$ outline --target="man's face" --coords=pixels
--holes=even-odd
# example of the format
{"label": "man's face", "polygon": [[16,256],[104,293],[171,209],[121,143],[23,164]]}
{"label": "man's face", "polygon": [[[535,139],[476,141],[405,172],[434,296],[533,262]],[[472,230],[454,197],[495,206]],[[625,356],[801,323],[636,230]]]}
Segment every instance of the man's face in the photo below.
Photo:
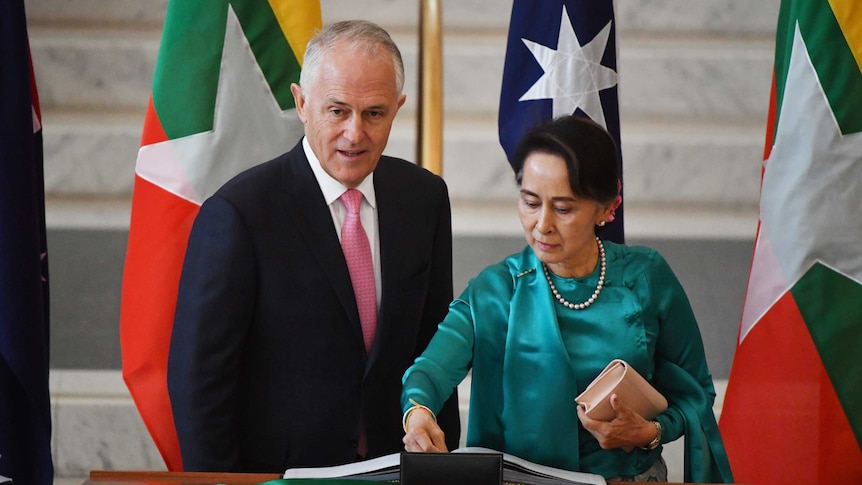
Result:
{"label": "man's face", "polygon": [[348,47],[342,43],[327,52],[312,86],[301,88],[295,84],[291,87],[299,116],[305,126],[305,134],[313,151],[328,174],[349,188],[354,188],[374,170],[387,143],[394,117],[406,99],[405,95],[399,93],[396,83],[395,68],[390,57],[383,53],[369,53]]}

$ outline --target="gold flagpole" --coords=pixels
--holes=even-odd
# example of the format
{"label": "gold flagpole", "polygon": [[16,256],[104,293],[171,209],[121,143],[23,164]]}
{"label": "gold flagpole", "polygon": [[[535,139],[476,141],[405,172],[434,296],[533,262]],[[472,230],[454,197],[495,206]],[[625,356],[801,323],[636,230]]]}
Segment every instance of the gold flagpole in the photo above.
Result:
{"label": "gold flagpole", "polygon": [[438,175],[442,175],[443,123],[443,93],[442,80],[443,76],[442,55],[442,14],[439,0],[420,0],[419,81],[419,95],[417,125],[417,157],[419,165]]}

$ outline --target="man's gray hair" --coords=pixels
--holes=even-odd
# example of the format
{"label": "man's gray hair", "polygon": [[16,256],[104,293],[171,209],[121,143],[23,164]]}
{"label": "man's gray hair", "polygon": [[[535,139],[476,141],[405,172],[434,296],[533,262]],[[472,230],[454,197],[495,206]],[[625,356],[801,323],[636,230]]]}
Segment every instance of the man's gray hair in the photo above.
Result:
{"label": "man's gray hair", "polygon": [[396,77],[396,86],[399,94],[403,93],[404,79],[404,68],[400,51],[386,30],[374,23],[363,20],[347,20],[333,23],[326,26],[312,37],[309,41],[304,55],[300,78],[300,86],[304,91],[316,82],[324,57],[337,43],[346,42],[349,47],[361,50],[367,54],[387,54],[391,57]]}

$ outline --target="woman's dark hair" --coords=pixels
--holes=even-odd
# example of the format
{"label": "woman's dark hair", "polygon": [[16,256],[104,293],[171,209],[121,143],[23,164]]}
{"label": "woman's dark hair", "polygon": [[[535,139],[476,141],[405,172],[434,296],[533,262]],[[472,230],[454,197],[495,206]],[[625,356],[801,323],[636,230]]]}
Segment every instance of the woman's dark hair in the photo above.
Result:
{"label": "woman's dark hair", "polygon": [[521,185],[525,160],[532,153],[541,152],[560,156],[567,166],[570,188],[575,195],[602,203],[611,203],[618,194],[618,178],[617,147],[611,135],[601,126],[588,118],[577,116],[565,116],[535,127],[523,137],[515,151],[513,162],[517,184]]}

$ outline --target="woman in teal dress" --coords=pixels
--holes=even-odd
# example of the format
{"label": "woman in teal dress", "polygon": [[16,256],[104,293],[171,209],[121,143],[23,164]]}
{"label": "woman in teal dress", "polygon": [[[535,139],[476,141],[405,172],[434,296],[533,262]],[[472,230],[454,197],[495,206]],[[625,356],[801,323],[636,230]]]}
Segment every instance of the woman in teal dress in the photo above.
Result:
{"label": "woman in teal dress", "polygon": [[[433,415],[472,368],[472,383],[466,445],[491,448],[548,466],[598,474],[607,478],[666,481],[666,465],[661,457],[662,445],[685,435],[685,481],[733,481],[712,410],[715,393],[698,326],[685,292],[664,258],[654,250],[605,242],[595,235],[613,216],[620,199],[615,143],[608,133],[596,123],[580,117],[564,117],[537,128],[525,136],[516,152],[515,167],[520,194],[518,209],[528,247],[481,271],[454,302],[426,350],[405,373],[402,401],[406,451],[446,451],[442,433]],[[612,359],[624,359],[668,399],[668,409],[650,422],[637,414],[615,395],[611,399],[616,415],[611,421],[590,420],[574,400]]]}

